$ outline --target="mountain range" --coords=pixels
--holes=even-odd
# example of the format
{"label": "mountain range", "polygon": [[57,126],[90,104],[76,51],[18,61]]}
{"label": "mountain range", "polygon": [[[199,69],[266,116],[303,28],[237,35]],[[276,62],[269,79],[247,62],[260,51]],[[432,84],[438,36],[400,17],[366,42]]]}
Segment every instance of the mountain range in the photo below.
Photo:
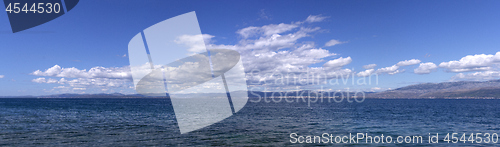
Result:
{"label": "mountain range", "polygon": [[489,81],[464,81],[454,82],[432,83],[426,83],[407,86],[391,90],[376,93],[368,94],[367,97],[370,98],[500,98],[500,80],[491,80]]}
{"label": "mountain range", "polygon": [[[469,98],[487,99],[494,98],[500,98],[500,78],[499,80],[481,81],[466,81],[450,82],[417,84],[380,92],[365,92],[367,98]],[[1,96],[0,98],[153,98],[137,94],[133,94],[129,95],[118,93],[114,93],[110,94],[61,94],[41,96]],[[268,96],[266,97],[285,95],[285,93],[289,96],[307,96],[315,91],[305,90],[300,91],[274,92],[248,91],[248,97],[261,97]],[[190,94],[180,95],[180,97],[191,97],[195,96],[200,97],[215,97],[220,96],[220,94],[210,93],[200,93],[198,94]],[[354,92],[349,92],[349,95],[353,96]],[[238,94],[246,91],[237,91]],[[166,98],[164,97],[154,97],[157,98]],[[322,92],[316,91],[317,92],[321,94]],[[315,97],[315,94],[311,95]]]}

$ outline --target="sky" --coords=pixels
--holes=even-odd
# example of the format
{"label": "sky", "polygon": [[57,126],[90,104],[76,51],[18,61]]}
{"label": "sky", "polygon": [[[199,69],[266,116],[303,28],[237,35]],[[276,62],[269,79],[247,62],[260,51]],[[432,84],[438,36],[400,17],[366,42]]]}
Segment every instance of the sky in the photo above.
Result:
{"label": "sky", "polygon": [[[207,48],[221,48],[232,49],[240,52],[247,77],[248,89],[267,91],[306,89],[377,91],[387,90],[414,84],[430,82],[434,83],[467,80],[483,81],[500,78],[500,14],[497,10],[500,6],[500,1],[371,1],[367,0],[343,1],[174,1],[154,0],[142,1],[108,0],[104,1],[80,1],[75,8],[59,18],[36,27],[13,34],[6,13],[0,13],[0,84],[0,96],[45,95],[64,93],[117,93],[136,94],[129,67],[128,42],[139,32],[157,23],[182,14],[195,11]],[[305,83],[282,83],[288,73],[312,75],[326,75],[326,80],[321,83],[313,84],[305,77]],[[375,74],[376,80],[359,84],[360,79],[365,79]]]}

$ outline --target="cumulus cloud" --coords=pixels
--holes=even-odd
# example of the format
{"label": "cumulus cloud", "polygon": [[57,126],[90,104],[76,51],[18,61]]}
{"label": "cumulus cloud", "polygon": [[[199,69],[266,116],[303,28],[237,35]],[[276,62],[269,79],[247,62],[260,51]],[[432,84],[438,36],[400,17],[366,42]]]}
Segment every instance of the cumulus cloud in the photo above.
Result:
{"label": "cumulus cloud", "polygon": [[[304,26],[304,22],[317,22],[327,18],[322,16],[310,16],[306,20],[297,22],[274,24],[246,27],[235,32],[242,38],[235,44],[217,44],[211,40],[214,36],[208,34],[204,34],[200,36],[181,36],[175,41],[178,43],[188,45],[193,43],[198,44],[203,41],[208,49],[231,49],[239,52],[245,68],[247,83],[257,86],[270,87],[287,88],[287,86],[301,86],[313,82],[309,76],[298,76],[302,74],[319,75],[324,75],[327,79],[337,78],[350,75],[353,71],[349,69],[343,69],[342,67],[352,62],[351,57],[340,57],[326,62],[323,67],[310,67],[311,65],[325,62],[325,58],[335,56],[336,54],[321,48],[315,47],[315,42],[311,41],[304,41],[314,33],[322,29],[318,27]],[[118,86],[127,87],[127,85],[133,85],[129,67],[95,67],[88,70],[74,68],[76,67],[64,68],[56,65],[45,70],[38,70],[30,74],[37,76],[44,76],[33,80],[33,82],[44,83],[62,84],[68,88],[85,88],[88,90],[94,87],[99,87],[103,89],[107,89],[111,86]],[[271,82],[293,80],[299,82],[289,85],[274,85],[264,82]],[[196,51],[204,46],[190,46],[192,51]],[[62,78],[56,81],[43,77],[55,77]]]}
{"label": "cumulus cloud", "polygon": [[482,72],[469,73],[469,74],[460,73],[456,75],[451,78],[453,80],[460,80],[458,79],[465,80],[478,80],[476,81],[485,80],[489,80],[496,79],[500,78],[500,71],[484,71]]}
{"label": "cumulus cloud", "polygon": [[494,55],[490,54],[484,54],[468,55],[464,57],[457,61],[455,60],[447,62],[443,62],[439,64],[439,67],[448,69],[448,71],[453,72],[461,72],[474,71],[478,71],[491,70],[491,65],[500,63],[500,52],[498,52]]}
{"label": "cumulus cloud", "polygon": [[332,46],[345,43],[347,42],[342,42],[338,40],[333,39],[331,40],[326,43],[325,42],[325,46],[329,47]]}
{"label": "cumulus cloud", "polygon": [[[232,49],[240,52],[247,75],[248,83],[254,85],[273,86],[269,84],[262,84],[265,82],[285,81],[289,80],[296,81],[311,82],[307,76],[289,76],[285,74],[293,74],[298,75],[306,73],[311,74],[320,74],[324,75],[328,78],[337,78],[347,76],[354,71],[347,69],[342,69],[343,66],[348,64],[352,61],[351,57],[342,57],[332,60],[326,62],[323,67],[309,67],[310,65],[325,62],[324,58],[335,56],[336,54],[324,49],[315,47],[315,42],[311,41],[307,41],[299,42],[299,39],[305,39],[311,36],[312,33],[317,32],[322,28],[316,27],[304,26],[302,21],[289,23],[273,24],[261,26],[253,26],[241,29],[235,32],[242,37],[236,45],[228,45],[211,43],[206,47],[210,49]],[[322,20],[327,17],[311,16],[307,22],[317,22]],[[287,85],[280,85],[275,87],[286,88]],[[281,74],[284,76],[279,76]]]}
{"label": "cumulus cloud", "polygon": [[[405,71],[405,69],[400,69],[400,67],[405,66],[414,65],[420,63],[421,61],[417,59],[410,59],[412,60],[407,60],[401,61],[394,65],[387,67],[381,68],[376,70],[375,73],[379,74],[384,73],[386,73],[390,75],[395,75],[393,74],[401,73]],[[362,66],[366,69],[371,68],[373,68],[377,65],[373,64],[368,65]],[[363,75],[365,74],[360,74]]]}
{"label": "cumulus cloud", "polygon": [[267,25],[260,27],[254,27],[254,26],[241,29],[237,31],[238,34],[244,38],[252,37],[261,35],[266,36],[270,36],[274,34],[278,34],[290,31],[295,28],[300,27],[296,24],[288,24],[282,23],[280,24],[273,24]]}
{"label": "cumulus cloud", "polygon": [[428,63],[421,63],[418,68],[414,69],[414,73],[419,74],[428,74],[434,70],[434,69],[438,68],[437,65],[431,62],[426,62]]}
{"label": "cumulus cloud", "polygon": [[456,72],[463,72],[478,71],[485,71],[492,70],[492,68],[490,67],[476,67],[472,68],[466,68],[454,69],[450,69],[447,71]]}
{"label": "cumulus cloud", "polygon": [[94,67],[88,70],[88,71],[85,69],[81,70],[74,67],[67,68],[63,68],[58,65],[54,65],[54,66],[45,70],[46,71],[37,70],[31,73],[31,75],[39,76],[54,77],[76,78],[102,78],[123,79],[131,79],[131,77],[130,70],[128,66],[124,67],[112,67],[108,68],[97,66],[99,67]]}
{"label": "cumulus cloud", "polygon": [[[239,51],[242,56],[246,71],[257,70],[261,73],[283,73],[290,72],[299,73],[304,72],[309,69],[312,70],[309,65],[323,62],[323,58],[334,56],[336,54],[324,49],[315,47],[315,43],[311,41],[303,42],[298,42],[299,39],[310,37],[312,32],[316,32],[321,29],[318,27],[308,27],[302,26],[302,23],[292,23],[294,22],[288,24],[284,23],[260,26],[253,26],[241,29],[236,32],[238,34],[243,38],[237,43],[239,44],[231,45],[211,44],[207,45],[208,48],[219,49],[231,49]],[[340,58],[332,61],[328,61],[325,65],[329,67],[340,67],[346,64],[347,61],[352,60],[349,56],[346,58]],[[311,16],[309,20],[316,20],[310,22],[316,22],[324,17],[317,16]],[[320,68],[313,71],[338,70],[340,69],[334,68],[324,69]]]}
{"label": "cumulus cloud", "polygon": [[32,82],[39,83],[58,83],[59,81],[55,79],[50,78],[48,79],[41,77],[42,78],[33,79]]}
{"label": "cumulus cloud", "polygon": [[395,65],[393,65],[393,66],[381,68],[376,71],[376,73],[386,73],[391,75],[403,72],[404,70],[405,69],[401,70],[397,70],[399,69],[399,66]]}
{"label": "cumulus cloud", "polygon": [[311,35],[308,33],[314,32],[320,29],[321,28],[315,27],[317,28],[302,28],[298,29],[298,31],[292,33],[286,34],[274,34],[266,36],[262,36],[256,39],[246,39],[240,40],[239,44],[235,45],[230,45],[216,46],[219,47],[223,47],[232,49],[243,50],[274,50],[274,51],[287,48],[292,48],[296,47],[297,43],[297,39],[298,40]]}
{"label": "cumulus cloud", "polygon": [[0,78],[4,78],[5,76],[4,75],[0,75]]}
{"label": "cumulus cloud", "polygon": [[311,49],[298,52],[295,52],[301,55],[302,56],[313,58],[314,58],[318,59],[327,57],[331,56],[336,55],[335,53],[331,53],[327,50],[319,48],[320,49]]}
{"label": "cumulus cloud", "polygon": [[310,17],[309,15],[305,21],[306,22],[311,23],[316,22],[320,22],[329,17],[318,15],[310,15]]}
{"label": "cumulus cloud", "polygon": [[[82,90],[97,89],[100,91],[103,89],[115,88],[130,89],[131,84],[131,75],[129,66],[121,67],[94,67],[88,70],[84,69],[78,69],[74,67],[66,68],[61,67],[58,65],[54,65],[54,66],[43,71],[37,70],[30,74],[36,76],[42,76],[31,81],[36,83],[55,84],[61,84],[61,86],[54,87],[51,92],[57,91],[62,92],[75,92],[75,90]],[[56,77],[60,79],[50,78],[45,78],[47,77]]]}
{"label": "cumulus cloud", "polygon": [[392,72],[388,72],[389,75],[393,75],[399,73],[401,73],[405,71],[405,69],[401,70],[397,70]]}
{"label": "cumulus cloud", "polygon": [[36,78],[38,79],[33,79],[32,82],[41,83],[45,83],[46,81],[46,79],[44,78]]}
{"label": "cumulus cloud", "polygon": [[337,59],[331,60],[327,62],[322,66],[326,67],[335,68],[339,68],[344,66],[352,62],[352,61],[351,57],[350,57],[345,58],[341,57]]}
{"label": "cumulus cloud", "polygon": [[184,45],[188,47],[188,51],[193,54],[194,53],[198,53],[207,51],[206,50],[205,43],[206,43],[210,42],[211,38],[215,37],[214,36],[206,34],[201,34],[197,35],[183,35],[176,38],[178,39],[174,40],[175,43]]}
{"label": "cumulus cloud", "polygon": [[45,82],[48,83],[58,83],[58,80],[54,79],[49,79]]}
{"label": "cumulus cloud", "polygon": [[396,65],[399,66],[405,66],[414,65],[420,63],[421,61],[417,59],[410,59],[412,60],[407,60],[398,62]]}
{"label": "cumulus cloud", "polygon": [[357,72],[357,76],[361,77],[365,77],[369,76],[375,72],[375,69],[367,69],[367,70],[359,72],[358,74]]}
{"label": "cumulus cloud", "polygon": [[364,69],[373,69],[378,65],[376,64],[370,64],[362,66]]}

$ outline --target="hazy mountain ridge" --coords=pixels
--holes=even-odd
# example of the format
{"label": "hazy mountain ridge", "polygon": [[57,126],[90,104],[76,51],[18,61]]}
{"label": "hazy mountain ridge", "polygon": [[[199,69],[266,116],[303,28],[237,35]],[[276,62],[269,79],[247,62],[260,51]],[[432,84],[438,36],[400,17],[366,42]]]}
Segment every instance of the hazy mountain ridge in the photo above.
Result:
{"label": "hazy mountain ridge", "polygon": [[[500,98],[500,80],[491,80],[489,81],[461,81],[455,82],[429,83],[417,84],[386,91],[376,93],[372,92],[365,92],[367,98],[482,98],[480,99],[489,98]],[[61,94],[41,96],[1,96],[0,98],[168,98],[167,96],[163,97],[157,97],[145,96],[138,94],[125,94],[117,93],[107,94],[103,93],[99,94],[71,94]],[[235,95],[240,95],[244,93],[248,93],[248,97],[257,97],[288,96],[305,96],[305,97],[309,96],[316,97],[316,94],[322,95],[328,93],[325,91],[320,91],[302,90],[300,91],[267,92],[257,91],[236,91]],[[225,97],[225,94],[221,95],[220,93],[194,93],[192,94],[179,94],[175,96],[181,98],[196,97]],[[355,92],[340,92],[354,97]]]}
{"label": "hazy mountain ridge", "polygon": [[41,98],[136,98],[147,97],[137,94],[132,94],[130,95],[118,93],[104,94],[106,93],[96,94],[72,94],[69,93],[65,94],[61,94],[42,96],[36,96],[34,97]]}
{"label": "hazy mountain ridge", "polygon": [[500,98],[500,80],[492,80],[488,81],[464,81],[454,82],[432,83],[428,83],[412,85],[396,89],[367,95],[367,97],[372,98]]}

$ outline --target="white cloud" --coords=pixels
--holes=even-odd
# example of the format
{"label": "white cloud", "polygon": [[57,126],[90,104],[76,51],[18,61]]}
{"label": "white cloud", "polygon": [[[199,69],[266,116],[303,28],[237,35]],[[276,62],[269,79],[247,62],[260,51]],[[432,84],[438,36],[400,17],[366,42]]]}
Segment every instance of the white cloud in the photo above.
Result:
{"label": "white cloud", "polygon": [[55,77],[76,78],[103,78],[124,79],[131,79],[131,77],[130,70],[128,66],[124,67],[112,67],[108,68],[102,67],[94,67],[87,71],[86,69],[81,70],[74,67],[68,68],[63,68],[58,65],[54,65],[54,66],[43,71],[37,70],[30,74],[33,75],[38,76]]}
{"label": "white cloud", "polygon": [[466,74],[460,73],[456,75],[451,78],[453,80],[461,79],[472,80],[479,80],[477,81],[484,80],[489,80],[496,79],[500,78],[500,71],[485,71],[481,72],[478,72]]}
{"label": "white cloud", "polygon": [[283,33],[291,30],[298,27],[297,25],[293,24],[286,24],[282,23],[277,25],[275,24],[266,25],[261,27],[262,31],[262,33],[266,36],[271,36],[271,35]]}
{"label": "white cloud", "polygon": [[393,65],[393,66],[381,68],[377,70],[376,69],[376,73],[386,73],[390,75],[395,75],[393,74],[401,73],[405,71],[405,69],[401,70],[399,70],[399,66],[395,65]]}
{"label": "white cloud", "polygon": [[[416,59],[413,59],[409,60],[401,61],[394,65],[393,66],[381,68],[376,70],[375,73],[386,73],[390,75],[395,75],[393,74],[401,73],[405,71],[405,69],[400,70],[400,67],[403,66],[407,66],[417,64],[421,62],[420,60]],[[367,65],[366,67],[371,67]]]}
{"label": "white cloud", "polygon": [[184,45],[188,47],[189,47],[188,50],[191,54],[195,53],[206,52],[206,46],[205,44],[210,42],[211,38],[215,37],[214,36],[206,34],[201,34],[197,35],[183,35],[176,38],[178,39],[174,40],[175,43]]}
{"label": "white cloud", "polygon": [[[130,90],[129,88],[132,84],[131,79],[131,75],[130,71],[129,66],[121,67],[111,67],[107,68],[103,67],[94,67],[88,70],[84,69],[81,70],[74,67],[68,68],[63,68],[58,65],[56,65],[50,68],[49,68],[44,71],[38,70],[30,74],[36,76],[44,76],[32,80],[32,82],[38,83],[55,84],[61,84],[62,86],[55,87],[49,92],[60,92],[73,93],[78,92],[74,90],[80,91],[85,90],[105,89],[114,88]],[[47,77],[59,77],[59,80],[52,78],[44,78]]]}
{"label": "white cloud", "polygon": [[297,40],[306,37],[310,36],[309,33],[317,31],[321,28],[318,27],[314,28],[307,28],[301,27],[299,30],[292,33],[286,34],[277,34],[279,33],[269,35],[257,34],[261,36],[256,39],[252,40],[252,39],[241,39],[237,45],[209,45],[209,47],[216,48],[220,48],[240,50],[274,50],[274,51],[287,48],[296,48],[297,44]]}
{"label": "white cloud", "polygon": [[322,66],[326,67],[335,68],[340,68],[346,65],[351,63],[352,61],[351,57],[347,57],[347,58],[340,57],[340,58],[332,60],[331,60],[327,62]]}
{"label": "white cloud", "polygon": [[50,79],[50,78],[45,82],[48,83],[57,83],[59,81],[55,79]]}
{"label": "white cloud", "polygon": [[401,73],[405,71],[405,69],[401,70],[397,70],[392,72],[388,72],[389,75],[393,75],[399,73]]}
{"label": "white cloud", "polygon": [[55,76],[60,73],[62,69],[59,65],[56,65],[52,67],[45,70],[45,72],[43,72],[39,70],[36,71],[30,74],[37,76]]}
{"label": "white cloud", "polygon": [[326,43],[325,44],[326,47],[332,46],[345,43],[347,42],[342,42],[338,40],[333,39],[331,40]]}
{"label": "white cloud", "polygon": [[73,90],[86,90],[86,88],[73,88]]}
{"label": "white cloud", "polygon": [[398,62],[396,65],[399,66],[405,66],[414,65],[420,63],[421,61],[417,59],[410,59],[412,60],[407,60]]}
{"label": "white cloud", "polygon": [[[210,40],[215,36],[207,34],[203,34],[204,41],[208,49],[231,49],[239,52],[244,65],[247,79],[250,86],[257,86],[271,88],[275,87],[283,89],[298,86],[302,86],[312,82],[310,78],[306,76],[298,77],[302,74],[316,75],[320,74],[325,75],[328,79],[337,78],[348,76],[354,72],[349,69],[342,69],[342,66],[346,65],[352,62],[351,57],[342,57],[326,62],[324,67],[310,67],[311,65],[325,62],[325,58],[334,56],[336,54],[324,49],[315,47],[315,42],[305,40],[299,43],[299,39],[306,39],[316,32],[322,28],[316,27],[303,26],[304,23],[291,22],[293,23],[287,23],[273,24],[261,26],[253,26],[241,29],[236,32],[241,37],[237,44],[232,45],[216,44]],[[128,88],[133,85],[129,67],[95,67],[88,70],[74,68],[76,67],[64,68],[57,65],[43,71],[39,70],[32,73],[32,75],[50,77],[61,77],[56,83],[61,84],[68,88],[86,88],[86,92],[93,88],[100,88],[99,91],[103,91],[103,89],[112,89],[109,87],[119,87]],[[177,41],[179,43],[192,43],[201,42],[200,36],[194,36],[199,39],[193,39],[192,36],[180,36]],[[302,83],[294,83],[290,85],[275,85],[258,82],[274,82],[277,80],[295,80]],[[319,16],[309,17],[309,21],[317,22],[325,18]],[[46,79],[35,79],[32,81],[43,83],[54,82],[54,80]],[[194,52],[200,47],[192,47]],[[288,73],[294,74],[297,76],[289,76]],[[285,75],[282,77],[276,75],[276,74]]]}
{"label": "white cloud", "polygon": [[414,73],[419,74],[428,74],[434,70],[434,69],[438,68],[437,65],[431,62],[426,62],[428,63],[421,63],[418,68],[414,69]]}
{"label": "white cloud", "polygon": [[367,70],[357,73],[357,76],[361,77],[365,77],[369,76],[375,72],[375,69],[367,69]]}
{"label": "white cloud", "polygon": [[307,57],[316,58],[323,58],[335,55],[337,54],[331,53],[327,50],[319,48],[320,49],[313,49],[305,50],[298,52],[296,52],[303,56]]}
{"label": "white cloud", "polygon": [[378,73],[392,73],[398,71],[399,67],[400,66],[394,65],[393,66],[381,68],[376,71]]}
{"label": "white cloud", "polygon": [[492,68],[490,67],[476,67],[472,68],[464,68],[452,69],[448,69],[448,71],[455,72],[463,72],[478,71],[485,71],[492,70]]}
{"label": "white cloud", "polygon": [[320,22],[329,17],[318,15],[309,15],[305,21],[309,23],[318,22]]}
{"label": "white cloud", "polygon": [[250,37],[263,35],[264,36],[270,36],[276,34],[278,34],[290,31],[295,28],[300,27],[296,24],[286,24],[282,23],[280,24],[275,24],[265,25],[261,27],[248,27],[237,31],[237,33],[243,37],[244,38],[248,38]]}
{"label": "white cloud", "polygon": [[362,66],[364,69],[373,69],[378,65],[376,64],[370,64]]}
{"label": "white cloud", "polygon": [[44,78],[36,78],[38,79],[33,79],[32,82],[41,83],[45,83],[46,81],[46,79]]}
{"label": "white cloud", "polygon": [[254,26],[250,27],[249,27],[238,30],[237,33],[241,36],[245,38],[246,38],[256,35],[261,31],[261,28],[257,27],[252,27]]}
{"label": "white cloud", "polygon": [[130,80],[126,79],[117,79],[97,78],[93,79],[83,78],[77,78],[68,80],[64,78],[58,79],[60,80],[49,78],[48,79],[41,77],[41,78],[37,78],[32,80],[32,82],[39,83],[57,84],[66,85],[68,85],[64,87],[69,87],[90,88],[109,88],[126,87],[130,86]]}
{"label": "white cloud", "polygon": [[[336,54],[324,49],[315,47],[315,42],[310,41],[298,42],[299,39],[304,39],[312,35],[310,34],[321,29],[318,27],[306,27],[302,25],[305,23],[299,21],[298,23],[283,24],[285,23],[260,26],[253,26],[241,29],[236,32],[243,38],[237,44],[233,45],[209,44],[207,48],[220,49],[232,49],[240,52],[250,85],[258,85],[266,87],[272,87],[273,85],[268,83],[264,85],[264,82],[270,82],[274,83],[275,80],[294,80],[298,81],[311,82],[306,76],[300,77],[287,76],[286,74],[293,74],[297,75],[304,74],[321,74],[325,75],[329,78],[337,78],[350,75],[352,71],[348,69],[342,69],[341,67],[352,62],[351,57],[341,58],[326,62],[324,67],[309,67],[310,65],[324,62],[324,58],[334,56]],[[295,85],[274,85],[285,90],[288,86],[302,86],[299,84]],[[275,75],[285,75],[282,77]],[[251,74],[252,70],[255,72]],[[274,74],[275,76],[270,76]]]}
{"label": "white cloud", "polygon": [[439,64],[439,67],[448,69],[448,71],[455,72],[479,71],[484,70],[491,70],[491,65],[495,64],[500,63],[500,52],[498,52],[494,55],[488,54],[484,54],[468,55],[464,57],[457,61],[456,60],[447,62],[443,62]]}
{"label": "white cloud", "polygon": [[64,89],[69,87],[63,86],[58,86],[53,88],[60,89]]}
{"label": "white cloud", "polygon": [[0,75],[0,78],[4,78],[5,76],[4,75]]}

